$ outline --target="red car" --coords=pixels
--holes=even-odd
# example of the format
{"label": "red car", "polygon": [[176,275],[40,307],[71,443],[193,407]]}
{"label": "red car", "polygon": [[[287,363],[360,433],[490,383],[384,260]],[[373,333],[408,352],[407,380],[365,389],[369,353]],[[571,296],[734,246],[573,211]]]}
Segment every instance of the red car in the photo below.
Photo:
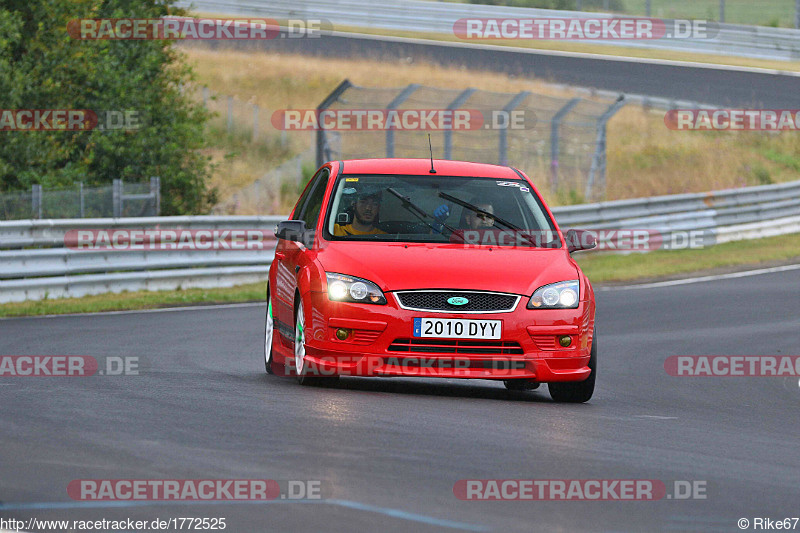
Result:
{"label": "red car", "polygon": [[288,220],[278,224],[276,255],[268,273],[265,362],[267,372],[296,375],[301,384],[316,384],[342,376],[398,376],[502,380],[508,389],[527,390],[546,382],[553,400],[563,402],[586,402],[593,394],[596,373],[595,302],[592,286],[569,253],[596,246],[591,234],[574,229],[563,235],[532,182],[516,168],[475,163],[419,159],[378,159],[329,162],[322,166],[308,184]]}

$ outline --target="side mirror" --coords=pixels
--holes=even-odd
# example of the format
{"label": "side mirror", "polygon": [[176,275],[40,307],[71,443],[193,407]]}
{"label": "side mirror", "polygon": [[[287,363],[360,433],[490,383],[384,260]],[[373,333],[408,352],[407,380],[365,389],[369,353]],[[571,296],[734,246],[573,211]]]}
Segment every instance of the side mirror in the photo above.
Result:
{"label": "side mirror", "polygon": [[307,232],[306,228],[305,221],[301,220],[287,220],[279,223],[275,230],[275,235],[278,239],[305,243],[306,236]]}
{"label": "side mirror", "polygon": [[565,236],[567,247],[569,253],[593,249],[597,247],[597,239],[593,232],[589,230],[571,229],[567,231]]}

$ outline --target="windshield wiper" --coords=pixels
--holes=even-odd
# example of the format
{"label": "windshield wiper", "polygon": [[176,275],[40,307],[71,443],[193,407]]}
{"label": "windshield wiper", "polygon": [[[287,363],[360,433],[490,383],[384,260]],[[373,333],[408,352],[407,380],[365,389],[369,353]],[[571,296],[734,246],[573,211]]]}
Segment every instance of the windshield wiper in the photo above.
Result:
{"label": "windshield wiper", "polygon": [[[411,201],[410,197],[403,195],[395,189],[390,187],[387,191],[398,198],[401,202],[402,207],[412,213],[435,232],[437,233],[441,233],[436,227],[427,221],[427,219],[437,220]],[[448,230],[452,234],[457,230],[449,225],[441,221],[442,226]]]}
{"label": "windshield wiper", "polygon": [[[475,205],[464,201],[443,192],[439,192],[438,196],[461,206],[475,212],[489,217],[498,223],[512,230],[517,232],[532,245],[537,247],[541,247],[542,243],[537,242],[532,235],[527,234],[522,228]],[[548,244],[553,242],[555,241],[548,241]]]}

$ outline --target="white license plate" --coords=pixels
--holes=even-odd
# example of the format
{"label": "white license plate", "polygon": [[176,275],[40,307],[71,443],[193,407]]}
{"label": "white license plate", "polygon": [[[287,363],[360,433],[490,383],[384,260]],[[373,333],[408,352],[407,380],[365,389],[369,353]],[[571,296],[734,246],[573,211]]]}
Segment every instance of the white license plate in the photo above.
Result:
{"label": "white license plate", "polygon": [[437,318],[414,318],[414,337],[452,338],[475,339],[502,339],[502,320],[441,319]]}

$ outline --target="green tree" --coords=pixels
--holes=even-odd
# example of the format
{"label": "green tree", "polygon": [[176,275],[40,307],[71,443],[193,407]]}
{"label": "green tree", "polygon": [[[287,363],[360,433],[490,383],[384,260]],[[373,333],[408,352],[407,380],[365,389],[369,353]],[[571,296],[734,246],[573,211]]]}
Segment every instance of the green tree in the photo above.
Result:
{"label": "green tree", "polygon": [[152,175],[161,177],[163,215],[206,213],[216,200],[214,191],[207,188],[210,171],[210,159],[199,152],[204,145],[204,126],[208,116],[204,108],[182,94],[181,87],[193,81],[194,75],[172,43],[164,40],[79,40],[70,36],[66,29],[71,20],[86,18],[155,18],[167,15],[184,15],[183,11],[170,6],[173,0],[5,0],[0,7],[0,109],[85,109],[97,111],[134,111],[142,123],[137,130],[95,130],[70,132],[0,131],[0,191],[25,190],[35,183],[47,188],[67,187],[81,180],[88,185],[110,184],[115,177],[130,182],[147,182]]}

